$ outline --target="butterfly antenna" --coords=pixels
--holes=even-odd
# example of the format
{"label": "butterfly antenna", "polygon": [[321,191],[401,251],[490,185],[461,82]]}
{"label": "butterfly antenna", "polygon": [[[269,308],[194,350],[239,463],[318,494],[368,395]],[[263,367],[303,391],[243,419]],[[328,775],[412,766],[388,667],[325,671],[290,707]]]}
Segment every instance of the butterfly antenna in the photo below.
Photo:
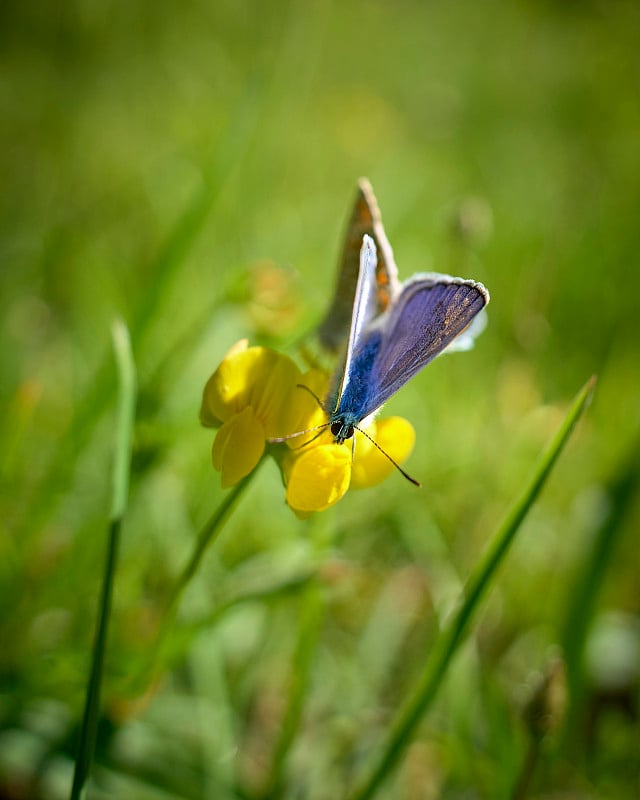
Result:
{"label": "butterfly antenna", "polygon": [[319,407],[324,411],[324,406],[320,398],[316,395],[314,391],[307,386],[303,384],[296,384],[296,388],[300,388],[306,390],[316,401]]}
{"label": "butterfly antenna", "polygon": [[[316,435],[299,447],[293,449],[301,449],[314,441],[321,436],[323,432],[330,424],[328,421],[327,423],[280,437],[274,437],[267,440],[270,443],[280,443],[310,433],[318,431]],[[324,410],[323,404],[316,394],[308,386],[301,384],[297,384],[295,388],[300,388],[306,390],[316,401],[320,407]]]}
{"label": "butterfly antenna", "polygon": [[[317,440],[324,432],[329,425],[329,422],[319,427],[319,431],[310,439],[298,447],[292,449],[298,450],[308,446],[313,442]],[[318,430],[316,429],[310,429],[313,430]]]}
{"label": "butterfly antenna", "polygon": [[[357,427],[355,428],[368,439],[399,471],[407,480],[417,487],[421,487],[420,482],[413,478],[405,471],[401,467],[374,439],[361,428]],[[354,444],[354,450],[355,448],[355,442]]]}
{"label": "butterfly antenna", "polygon": [[318,431],[319,432],[301,447],[303,447],[309,444],[319,438],[330,423],[327,422],[309,429],[302,430],[297,432],[280,437],[273,437],[266,439],[270,443],[281,443],[294,438]]}

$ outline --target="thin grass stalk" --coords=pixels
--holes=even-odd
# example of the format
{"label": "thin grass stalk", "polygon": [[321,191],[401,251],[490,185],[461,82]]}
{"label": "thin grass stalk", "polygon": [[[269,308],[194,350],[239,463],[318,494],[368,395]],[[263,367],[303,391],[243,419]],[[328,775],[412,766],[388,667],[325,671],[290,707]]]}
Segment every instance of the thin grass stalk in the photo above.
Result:
{"label": "thin grass stalk", "polygon": [[80,797],[89,775],[94,754],[100,708],[100,694],[103,675],[113,591],[122,522],[127,504],[136,398],[136,375],[128,330],[123,321],[118,321],[113,325],[112,335],[118,378],[118,401],[112,493],[111,519],[109,524],[107,550],[92,659],[70,798],[76,800]]}
{"label": "thin grass stalk", "polygon": [[376,793],[393,770],[408,746],[417,725],[432,703],[445,676],[449,665],[463,639],[470,622],[529,510],[537,498],[572,431],[591,397],[595,384],[595,377],[591,377],[579,392],[563,422],[541,459],[528,486],[512,507],[496,534],[478,567],[467,582],[464,602],[451,622],[443,631],[437,641],[416,688],[399,712],[381,752],[365,776],[349,796],[349,800],[366,800]]}

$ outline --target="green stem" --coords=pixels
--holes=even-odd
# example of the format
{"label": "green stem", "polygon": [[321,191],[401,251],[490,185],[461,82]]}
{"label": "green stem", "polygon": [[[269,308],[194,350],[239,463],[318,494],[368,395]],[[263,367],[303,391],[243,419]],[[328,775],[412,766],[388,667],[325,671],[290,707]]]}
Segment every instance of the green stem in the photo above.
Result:
{"label": "green stem", "polygon": [[109,526],[108,543],[95,639],[93,647],[91,667],[87,690],[70,798],[78,800],[88,778],[94,754],[100,708],[100,691],[102,682],[115,575],[122,522],[127,502],[136,396],[136,376],[128,332],[123,322],[116,322],[113,327],[113,343],[118,371],[119,385],[118,410],[113,479],[111,520]]}
{"label": "green stem", "polygon": [[70,798],[74,800],[78,800],[89,774],[94,752],[100,708],[100,691],[102,682],[109,621],[111,611],[113,587],[121,529],[121,519],[110,522],[108,548],[99,611],[90,675],[87,690],[79,743]]}
{"label": "green stem", "polygon": [[250,483],[258,468],[257,466],[252,472],[238,483],[226,496],[220,505],[199,532],[193,552],[189,560],[184,567],[170,595],[167,603],[166,614],[169,618],[175,612],[184,591],[199,567],[205,552],[222,530],[224,522]]}
{"label": "green stem", "polygon": [[379,756],[365,777],[350,796],[348,800],[366,800],[374,795],[394,768],[409,744],[416,726],[433,701],[446,674],[448,666],[462,641],[472,617],[498,568],[505,556],[530,508],[538,496],[556,461],[565,446],[576,423],[591,397],[595,383],[593,376],[577,395],[563,423],[541,459],[530,483],[522,495],[513,506],[493,539],[487,552],[467,584],[464,602],[452,621],[437,641],[416,688],[399,713]]}

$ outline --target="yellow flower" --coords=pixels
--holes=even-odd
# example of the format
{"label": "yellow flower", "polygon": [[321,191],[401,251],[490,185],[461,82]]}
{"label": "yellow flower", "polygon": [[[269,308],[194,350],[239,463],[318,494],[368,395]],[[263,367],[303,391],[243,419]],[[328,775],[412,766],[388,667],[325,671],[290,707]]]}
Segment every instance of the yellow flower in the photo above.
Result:
{"label": "yellow flower", "polygon": [[[327,427],[327,416],[321,404],[321,400],[327,392],[328,380],[327,374],[318,369],[312,369],[301,375],[294,393],[289,397],[289,420],[290,432],[308,432],[285,441],[289,448],[296,451],[312,442],[317,441],[316,437],[322,426]],[[331,437],[324,441],[333,441]]]}
{"label": "yellow flower", "polygon": [[310,512],[325,510],[337,502],[348,490],[351,477],[351,450],[344,444],[323,443],[318,445],[311,445],[303,450],[299,455],[292,457],[285,462],[284,471],[286,486],[286,501],[292,509],[305,515]]}
{"label": "yellow flower", "polygon": [[412,451],[415,440],[414,428],[404,419],[396,416],[370,423],[366,432],[371,439],[357,430],[355,434],[355,449],[350,439],[339,446],[333,443],[333,438],[329,431],[298,453],[293,453],[283,462],[286,487],[286,501],[292,509],[306,516],[309,512],[324,510],[335,504],[350,488],[366,488],[380,483],[395,470],[393,463],[381,452],[380,447],[397,463],[404,461]]}
{"label": "yellow flower", "polygon": [[214,441],[212,452],[213,466],[220,471],[223,489],[235,485],[256,467],[264,452],[267,440],[291,433],[289,405],[301,376],[299,369],[290,358],[264,347],[249,347],[244,340],[232,348],[208,381],[204,389],[200,414],[201,424],[211,427],[221,426]]}
{"label": "yellow flower", "polygon": [[[336,445],[328,428],[326,413],[317,400],[326,394],[328,377],[320,370],[312,370],[303,375],[290,358],[264,347],[248,347],[247,341],[241,341],[230,350],[205,386],[200,414],[202,425],[219,428],[213,444],[212,457],[214,468],[220,472],[223,489],[234,485],[253,470],[263,456],[267,444],[281,468],[286,488],[286,501],[298,516],[304,517],[315,511],[325,510],[342,498],[350,486],[362,488],[382,482],[394,469],[392,462],[381,452],[380,447],[398,464],[412,452],[415,436],[413,429],[405,419],[394,417],[372,423],[367,429],[368,437],[356,431],[355,452],[351,441]],[[278,442],[274,441],[295,433],[301,435]]]}
{"label": "yellow flower", "polygon": [[384,454],[388,455],[398,464],[402,463],[412,452],[415,442],[415,432],[411,424],[405,419],[401,417],[389,417],[372,422],[366,431],[373,441],[360,434],[356,434],[356,447],[352,467],[351,488],[365,488],[379,484],[393,473],[396,469],[394,465]]}

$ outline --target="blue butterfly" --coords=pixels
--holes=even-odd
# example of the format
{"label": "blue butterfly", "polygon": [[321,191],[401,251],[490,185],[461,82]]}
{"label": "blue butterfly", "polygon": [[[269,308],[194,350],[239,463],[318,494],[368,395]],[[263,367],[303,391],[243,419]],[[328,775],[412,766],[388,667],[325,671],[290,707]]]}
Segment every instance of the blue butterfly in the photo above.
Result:
{"label": "blue butterfly", "polygon": [[375,274],[377,262],[376,246],[372,238],[365,233],[360,254],[360,266],[346,353],[342,366],[338,371],[325,405],[333,438],[339,444],[352,437],[355,428],[378,409],[409,380],[464,332],[489,301],[489,294],[481,283],[434,273],[417,274],[403,284],[398,295],[382,314],[375,316]]}
{"label": "blue butterfly", "polygon": [[[330,429],[335,443],[340,444],[353,437],[356,429],[371,439],[361,427],[388,399],[434,358],[445,350],[465,350],[470,348],[476,335],[485,327],[485,315],[481,313],[489,301],[489,293],[481,283],[437,273],[419,273],[400,284],[392,249],[386,236],[372,188],[367,179],[361,179],[346,237],[333,302],[318,331],[320,340],[326,349],[335,351],[344,340],[348,329],[348,338],[341,365],[334,375],[331,388],[324,403],[317,399],[327,414],[328,422],[312,430]],[[419,486],[388,454],[382,451],[408,480]],[[302,431],[273,441],[281,441],[312,431]]]}
{"label": "blue butterfly", "polygon": [[[416,274],[397,289],[381,313],[377,277],[377,247],[372,237],[364,233],[360,255],[359,268],[347,345],[342,365],[334,375],[333,384],[324,405],[328,418],[328,425],[337,445],[353,437],[356,429],[369,438],[360,425],[372,415],[397,391],[434,358],[447,349],[468,349],[479,328],[484,327],[483,317],[477,317],[489,301],[489,293],[481,283],[435,273]],[[409,481],[419,486],[388,454],[383,452]]]}
{"label": "blue butterfly", "polygon": [[465,332],[489,301],[489,295],[482,283],[434,273],[417,274],[403,284],[399,292],[383,313],[376,315],[376,277],[377,255],[375,242],[365,233],[362,242],[359,273],[356,288],[348,342],[343,364],[334,377],[334,385],[325,403],[330,429],[337,444],[350,438],[363,420],[373,414],[402,386],[435,357],[453,344],[455,339]]}

